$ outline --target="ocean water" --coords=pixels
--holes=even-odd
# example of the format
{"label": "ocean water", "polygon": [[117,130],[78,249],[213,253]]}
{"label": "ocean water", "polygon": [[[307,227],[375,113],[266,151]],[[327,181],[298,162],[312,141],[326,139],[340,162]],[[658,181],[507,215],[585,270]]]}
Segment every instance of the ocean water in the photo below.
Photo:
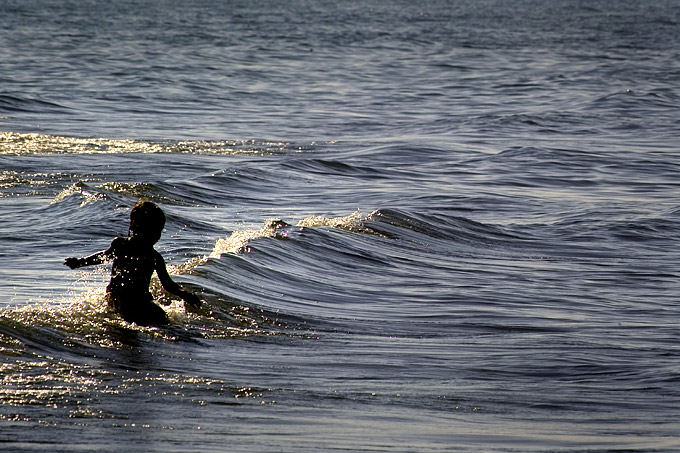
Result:
{"label": "ocean water", "polygon": [[[259,451],[680,452],[680,3],[675,0],[422,1],[390,0],[191,1],[1,0],[0,9],[0,451],[194,452]],[[106,249],[114,237],[127,234],[129,209],[142,197],[155,201],[169,220],[158,248],[176,280],[202,296],[202,311],[189,314],[153,280],[153,294],[172,319],[170,327],[139,327],[107,312],[103,298],[109,270],[106,265],[70,271],[62,260]]]}

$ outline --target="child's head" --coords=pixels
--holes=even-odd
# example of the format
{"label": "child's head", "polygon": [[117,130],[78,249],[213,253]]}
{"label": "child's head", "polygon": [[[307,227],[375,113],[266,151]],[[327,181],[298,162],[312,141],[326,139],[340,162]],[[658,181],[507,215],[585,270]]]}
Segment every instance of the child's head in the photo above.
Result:
{"label": "child's head", "polygon": [[132,209],[130,213],[130,235],[142,238],[149,241],[154,244],[160,239],[162,231],[164,227],[166,219],[162,210],[154,203],[147,201],[140,200]]}

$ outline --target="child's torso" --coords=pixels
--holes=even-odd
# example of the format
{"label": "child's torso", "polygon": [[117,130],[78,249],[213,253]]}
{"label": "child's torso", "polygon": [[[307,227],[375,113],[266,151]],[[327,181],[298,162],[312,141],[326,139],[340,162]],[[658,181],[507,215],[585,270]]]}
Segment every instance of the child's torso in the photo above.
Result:
{"label": "child's torso", "polygon": [[149,295],[149,288],[151,277],[156,267],[157,253],[152,247],[147,246],[145,247],[128,238],[120,238],[114,241],[111,280],[107,288],[108,292],[122,295],[147,298]]}

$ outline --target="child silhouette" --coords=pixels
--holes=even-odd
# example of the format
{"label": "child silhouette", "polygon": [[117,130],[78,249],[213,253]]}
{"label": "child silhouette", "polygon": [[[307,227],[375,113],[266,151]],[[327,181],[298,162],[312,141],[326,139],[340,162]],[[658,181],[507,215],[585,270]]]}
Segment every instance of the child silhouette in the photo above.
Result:
{"label": "child silhouette", "polygon": [[153,248],[160,238],[166,220],[163,211],[154,203],[140,200],[130,212],[129,237],[116,237],[108,249],[83,258],[67,258],[63,264],[73,269],[85,266],[100,264],[112,260],[111,280],[107,287],[106,299],[109,307],[121,315],[124,320],[142,325],[153,325],[166,324],[169,320],[164,310],[155,303],[149,289],[152,273],[156,272],[161,283],[165,290],[183,299],[187,305],[199,307],[201,302],[196,295],[184,290],[172,280],[167,271],[164,258]]}

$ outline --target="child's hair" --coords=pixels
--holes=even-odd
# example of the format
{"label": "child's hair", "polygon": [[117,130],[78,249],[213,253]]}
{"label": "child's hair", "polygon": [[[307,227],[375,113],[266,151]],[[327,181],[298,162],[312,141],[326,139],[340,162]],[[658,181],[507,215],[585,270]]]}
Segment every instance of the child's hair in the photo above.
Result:
{"label": "child's hair", "polygon": [[166,220],[166,218],[163,212],[155,203],[147,201],[141,200],[140,199],[132,209],[130,213],[130,232],[141,232],[141,230],[161,232],[163,230]]}

